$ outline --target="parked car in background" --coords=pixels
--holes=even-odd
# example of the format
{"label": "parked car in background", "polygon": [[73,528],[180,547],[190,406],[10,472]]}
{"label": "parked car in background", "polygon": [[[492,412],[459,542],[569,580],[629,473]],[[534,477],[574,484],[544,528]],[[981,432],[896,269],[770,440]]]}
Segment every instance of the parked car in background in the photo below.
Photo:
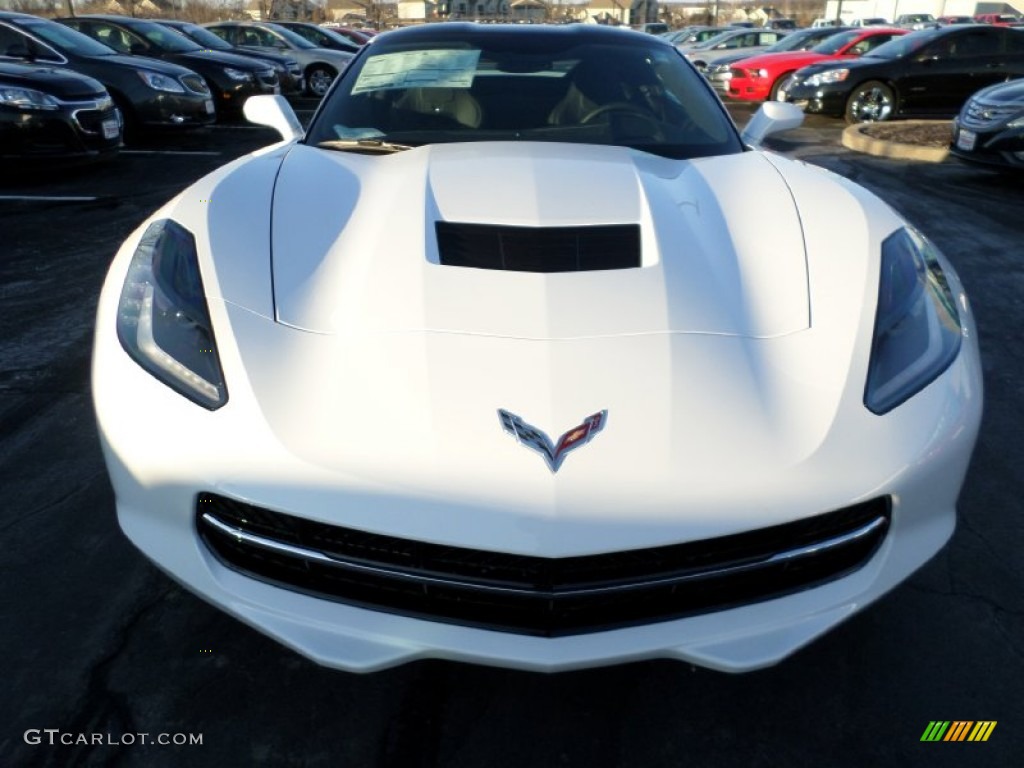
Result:
{"label": "parked car in background", "polygon": [[932,14],[906,14],[898,16],[895,21],[896,26],[912,30],[918,30],[932,28],[939,26],[938,22]]}
{"label": "parked car in background", "polygon": [[273,22],[278,26],[283,27],[302,37],[315,46],[322,48],[342,51],[354,54],[358,52],[362,46],[332,29],[322,27],[313,23],[296,21],[278,21]]}
{"label": "parked car in background", "polygon": [[670,33],[666,36],[669,41],[678,47],[681,51],[685,51],[690,47],[700,44],[720,34],[725,31],[722,27],[704,26],[695,26],[686,28]]}
{"label": "parked car in background", "polygon": [[766,30],[756,30],[741,28],[725,32],[685,51],[684,54],[698,70],[703,70],[720,58],[739,52],[751,52],[763,49],[779,41],[787,35],[786,31]]}
{"label": "parked car in background", "polygon": [[1012,26],[1024,20],[1024,17],[1018,15],[1001,13],[982,13],[974,16],[974,20],[979,23],[1001,26]]}
{"label": "parked car in background", "polygon": [[208,86],[203,78],[192,70],[172,63],[146,57],[119,54],[109,47],[63,24],[31,15],[0,11],[0,59],[27,62],[69,69],[88,75],[103,84],[122,113],[127,138],[140,129],[168,128],[176,129],[206,126],[214,122],[216,108]]}
{"label": "parked car in background", "polygon": [[967,161],[1020,171],[1024,171],[1024,79],[989,86],[974,94],[967,102],[953,123],[953,136],[951,151],[954,156]]}
{"label": "parked car in background", "polygon": [[936,19],[940,26],[944,26],[961,24],[970,24],[977,23],[973,17],[969,16],[941,16]]}
{"label": "parked car in background", "polygon": [[243,56],[205,48],[168,28],[150,20],[110,15],[84,15],[70,18],[59,18],[58,21],[108,46],[121,54],[154,58],[187,67],[203,77],[214,97],[218,115],[224,119],[241,115],[242,105],[249,96],[260,94],[273,94],[281,92],[276,70],[266,62]]}
{"label": "parked car in background", "polygon": [[240,48],[285,53],[293,57],[302,67],[307,94],[319,98],[324,95],[337,75],[344,71],[354,56],[350,53],[317,47],[292,31],[272,23],[258,22],[225,21],[203,25],[233,45]]}
{"label": "parked car in background", "polygon": [[632,28],[648,34],[661,35],[671,30],[668,24],[663,22],[649,22],[633,26]]}
{"label": "parked car in background", "polygon": [[780,89],[780,98],[796,102],[809,112],[845,117],[851,123],[886,120],[909,116],[953,117],[978,87],[1024,76],[1024,34],[1014,29],[982,25],[950,26],[918,31],[895,39],[857,60],[814,64],[796,72]]}
{"label": "parked car in background", "polygon": [[366,29],[358,29],[334,23],[324,23],[319,25],[323,28],[328,29],[348,39],[361,47],[370,41],[376,33],[375,31]]}
{"label": "parked car in background", "polygon": [[122,129],[120,116],[109,93],[99,81],[71,71],[37,65],[0,63],[0,170],[28,161],[69,164],[95,161],[115,155],[121,145]]}
{"label": "parked car in background", "polygon": [[295,59],[287,54],[253,49],[242,49],[234,46],[204,27],[191,22],[159,19],[158,23],[184,36],[200,46],[211,50],[237,54],[265,61],[276,70],[282,95],[296,95],[304,92],[304,81],[301,67]]}
{"label": "parked car in background", "polygon": [[891,22],[884,18],[880,17],[870,17],[866,18],[858,18],[853,20],[850,24],[850,26],[859,28],[863,27],[878,26],[889,26]]}
{"label": "parked car in background", "polygon": [[804,67],[817,62],[855,59],[899,36],[905,35],[908,31],[903,29],[880,27],[870,27],[838,33],[828,38],[809,50],[772,53],[766,51],[733,64],[728,94],[733,99],[754,101],[775,100],[781,85],[792,73]]}
{"label": "parked car in background", "polygon": [[843,22],[839,19],[816,18],[811,24],[811,28],[831,27],[842,26]]}
{"label": "parked car in background", "polygon": [[791,32],[774,44],[762,50],[754,51],[741,51],[717,59],[705,69],[704,75],[717,91],[723,94],[727,93],[732,76],[732,66],[738,62],[750,57],[773,53],[808,50],[825,40],[850,28],[842,27],[825,27],[821,28],[807,28]]}
{"label": "parked car in background", "polygon": [[766,29],[793,31],[797,29],[797,25],[794,19],[786,18],[777,18],[773,19],[768,19],[763,23],[762,27]]}

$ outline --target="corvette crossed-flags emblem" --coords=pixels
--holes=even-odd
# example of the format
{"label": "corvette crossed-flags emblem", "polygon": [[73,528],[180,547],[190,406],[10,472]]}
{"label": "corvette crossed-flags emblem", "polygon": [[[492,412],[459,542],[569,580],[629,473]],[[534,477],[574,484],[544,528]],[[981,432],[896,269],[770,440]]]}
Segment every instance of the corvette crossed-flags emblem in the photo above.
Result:
{"label": "corvette crossed-flags emblem", "polygon": [[517,438],[521,444],[541,454],[552,473],[557,472],[569,452],[587,443],[599,432],[603,429],[607,419],[607,410],[603,410],[585,418],[581,424],[567,431],[559,437],[557,443],[553,443],[543,431],[525,422],[519,416],[500,408],[498,413],[503,429]]}

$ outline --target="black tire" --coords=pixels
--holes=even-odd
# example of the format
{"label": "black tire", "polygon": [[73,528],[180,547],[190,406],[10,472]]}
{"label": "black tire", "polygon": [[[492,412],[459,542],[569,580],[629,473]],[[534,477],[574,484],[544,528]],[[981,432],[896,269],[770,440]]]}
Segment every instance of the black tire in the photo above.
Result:
{"label": "black tire", "polygon": [[771,87],[768,99],[770,101],[777,101],[780,88],[785,81],[788,80],[793,73],[793,71],[788,71],[779,76],[773,83]]}
{"label": "black tire", "polygon": [[867,122],[879,122],[892,119],[896,113],[896,98],[893,89],[889,86],[879,81],[868,81],[854,88],[847,101],[845,112],[846,122],[852,124]]}
{"label": "black tire", "polygon": [[313,65],[306,70],[306,91],[309,96],[320,99],[325,95],[330,86],[337,74],[336,70],[325,65]]}

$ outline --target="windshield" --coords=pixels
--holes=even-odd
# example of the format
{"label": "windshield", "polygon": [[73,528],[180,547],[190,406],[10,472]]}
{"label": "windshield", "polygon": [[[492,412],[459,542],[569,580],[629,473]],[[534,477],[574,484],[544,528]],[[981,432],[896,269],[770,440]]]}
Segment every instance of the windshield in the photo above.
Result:
{"label": "windshield", "polygon": [[84,56],[104,56],[117,55],[115,50],[77,31],[56,22],[39,19],[40,20],[18,20],[20,25],[43,40],[53,45],[65,53]]}
{"label": "windshield", "polygon": [[763,53],[785,52],[801,50],[805,50],[823,37],[819,34],[819,30],[806,29],[793,32],[765,49]]}
{"label": "windshield", "polygon": [[721,42],[728,40],[737,35],[738,31],[734,29],[719,33],[705,39],[693,47],[702,49],[711,48]]}
{"label": "windshield", "polygon": [[850,31],[837,34],[830,37],[815,46],[811,50],[812,52],[825,55],[833,55],[859,37],[862,33],[858,31]]}
{"label": "windshield", "polygon": [[165,52],[194,52],[202,48],[191,40],[156,23],[147,22],[130,26],[129,29],[140,34],[150,43]]}
{"label": "windshield", "polygon": [[203,47],[215,50],[232,50],[232,46],[224,40],[205,28],[194,24],[187,24],[180,27],[170,27],[173,29],[180,32]]}
{"label": "windshield", "polygon": [[310,128],[306,143],[341,148],[354,141],[415,146],[434,143],[490,141],[534,141],[627,146],[673,158],[687,158],[741,151],[736,131],[714,95],[674,48],[626,33],[577,34],[551,31],[535,32],[481,27],[481,31],[441,31],[435,39],[422,28],[414,35],[387,34],[347,70]]}
{"label": "windshield", "polygon": [[923,30],[897,37],[865,54],[865,57],[892,59],[902,58],[914,52],[933,39],[939,34],[939,30]]}
{"label": "windshield", "polygon": [[272,29],[296,48],[307,49],[315,48],[316,46],[301,36],[286,28],[278,25],[271,25]]}

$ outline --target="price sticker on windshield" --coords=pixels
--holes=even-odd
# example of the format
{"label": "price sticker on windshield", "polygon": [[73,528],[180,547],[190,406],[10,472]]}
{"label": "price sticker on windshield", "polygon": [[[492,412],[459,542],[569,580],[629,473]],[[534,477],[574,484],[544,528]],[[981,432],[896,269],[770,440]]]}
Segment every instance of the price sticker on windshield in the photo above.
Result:
{"label": "price sticker on windshield", "polygon": [[470,88],[473,82],[481,52],[477,50],[453,50],[441,49],[398,52],[378,55],[369,57],[352,89],[352,95],[373,91],[412,88]]}

